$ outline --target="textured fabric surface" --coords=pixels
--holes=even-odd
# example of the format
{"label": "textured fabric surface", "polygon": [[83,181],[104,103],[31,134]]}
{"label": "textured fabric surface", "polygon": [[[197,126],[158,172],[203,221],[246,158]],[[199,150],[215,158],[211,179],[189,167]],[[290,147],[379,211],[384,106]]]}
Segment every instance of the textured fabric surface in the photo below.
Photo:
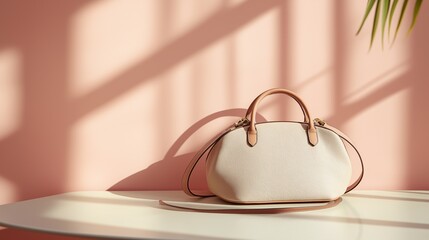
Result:
{"label": "textured fabric surface", "polygon": [[317,128],[319,143],[315,146],[311,146],[308,142],[306,131],[307,125],[293,122],[270,122],[257,125],[258,137],[257,145],[250,147],[246,141],[246,128],[237,129],[225,135],[214,147],[208,156],[207,165],[207,177],[210,190],[218,196],[228,201],[245,203],[258,202],[319,201],[336,199],[344,193],[351,177],[351,169],[350,160],[344,145],[338,135],[331,131],[323,128]]}

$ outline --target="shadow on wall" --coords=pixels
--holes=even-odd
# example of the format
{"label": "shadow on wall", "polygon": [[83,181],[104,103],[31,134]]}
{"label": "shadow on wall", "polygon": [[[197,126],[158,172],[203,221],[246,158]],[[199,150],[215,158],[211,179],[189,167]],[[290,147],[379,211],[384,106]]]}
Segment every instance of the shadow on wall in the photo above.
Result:
{"label": "shadow on wall", "polygon": [[[345,45],[345,36],[344,34],[349,27],[344,25],[346,2],[340,0],[336,0],[335,7],[335,30],[335,46],[334,91],[335,115],[330,119],[326,119],[333,125],[339,127],[360,113],[364,110],[405,89],[411,89],[409,101],[407,119],[408,125],[404,126],[398,125],[398,129],[406,128],[406,131],[409,135],[408,139],[404,139],[403,144],[407,145],[407,154],[404,160],[404,172],[407,181],[405,189],[429,189],[429,174],[426,173],[429,168],[429,148],[425,147],[429,142],[429,107],[427,107],[428,99],[427,91],[429,88],[429,83],[427,77],[429,73],[427,66],[429,59],[429,33],[428,28],[423,25],[429,22],[429,14],[423,14],[419,16],[418,25],[421,25],[415,29],[413,33],[412,51],[410,55],[411,67],[405,74],[390,80],[388,84],[382,86],[369,93],[365,98],[349,104],[346,104],[341,100],[345,98],[343,91],[347,77],[345,72],[347,59],[349,52],[349,47]],[[367,168],[366,175],[380,176],[380,168]],[[374,123],[382,125],[384,121],[395,121],[395,119],[374,119]],[[368,131],[368,138],[376,140],[383,141],[382,136],[374,136]],[[429,5],[423,3],[421,12],[429,12]],[[379,159],[366,159],[368,164]],[[380,159],[384,153],[380,152]]]}
{"label": "shadow on wall", "polygon": [[[163,159],[153,164],[147,168],[124,179],[108,189],[109,191],[122,190],[139,190],[144,189],[148,190],[181,189],[181,179],[187,165],[194,155],[196,153],[189,153],[175,156],[179,150],[186,142],[186,141],[200,129],[209,123],[223,117],[244,117],[246,113],[247,109],[231,109],[217,112],[205,117],[194,124],[183,133],[174,143],[169,149]],[[199,165],[197,166],[192,179],[192,188],[201,189],[207,189],[207,185],[205,177],[205,166],[204,161],[201,161]],[[258,114],[256,116],[257,121],[267,121],[262,115]],[[155,178],[157,182],[153,182]]]}
{"label": "shadow on wall", "polygon": [[[19,129],[12,134],[0,140],[1,176],[15,184],[17,198],[21,200],[60,192],[64,190],[67,171],[69,150],[68,133],[72,124],[87,113],[123,94],[141,82],[166,70],[224,36],[229,34],[256,17],[274,7],[282,6],[283,1],[246,1],[230,9],[219,11],[191,31],[132,68],[80,99],[75,100],[67,98],[69,44],[68,25],[70,16],[88,2],[83,0],[63,3],[44,0],[36,3],[21,1],[1,1],[0,6],[0,29],[2,33],[0,40],[0,50],[11,47],[18,48],[22,57],[22,111]],[[348,48],[344,46],[342,26],[344,1],[337,1],[335,5],[337,26],[335,56],[335,93],[336,113],[330,120],[333,124],[340,127],[357,113],[406,87],[412,87],[413,94],[410,103],[410,121],[409,154],[410,186],[428,187],[429,177],[424,171],[428,161],[423,157],[428,155],[428,148],[421,147],[421,143],[429,142],[426,136],[429,131],[427,123],[429,111],[424,105],[426,98],[425,91],[428,85],[424,78],[427,74],[426,64],[428,55],[428,33],[421,28],[416,30],[415,42],[413,46],[413,63],[411,71],[406,75],[394,80],[388,85],[374,92],[361,101],[350,105],[341,105],[345,57]],[[429,16],[421,15],[419,23],[427,22]],[[128,185],[123,182],[114,186],[115,190]],[[281,85],[285,85],[284,69],[282,67]],[[287,61],[282,49],[279,62]],[[181,161],[189,156],[175,156],[176,161]],[[174,157],[170,150],[163,159]],[[426,12],[427,5],[421,10]]]}
{"label": "shadow on wall", "polygon": [[[21,110],[18,129],[10,135],[0,140],[0,176],[13,184],[16,201],[57,193],[64,191],[65,183],[67,176],[69,118],[67,112],[68,104],[67,93],[69,45],[68,22],[71,15],[88,1],[84,0],[57,2],[59,1],[0,1],[0,53],[4,50],[10,48],[17,48],[21,62],[20,67],[20,82],[13,83],[21,87]],[[88,238],[71,237],[10,228],[0,230],[0,239],[6,240],[13,239],[77,240],[83,240]]]}
{"label": "shadow on wall", "polygon": [[[230,33],[277,4],[278,1],[247,1],[233,8],[217,13],[191,31],[123,74],[114,78],[105,85],[83,97],[73,101],[67,98],[68,72],[68,48],[69,44],[68,23],[70,16],[81,7],[85,5],[88,1],[77,1],[62,3],[55,1],[40,1],[36,3],[30,3],[22,1],[14,1],[2,2],[0,27],[3,33],[0,45],[2,49],[9,46],[18,47],[22,52],[23,59],[22,80],[23,94],[21,126],[17,131],[0,142],[0,155],[2,162],[1,175],[16,185],[18,199],[24,199],[62,192],[67,178],[68,134],[70,127],[75,121],[89,112],[117,97],[148,78],[159,74],[213,42]],[[230,24],[221,24],[225,22]]]}
{"label": "shadow on wall", "polygon": [[[22,59],[21,81],[22,95],[22,109],[19,129],[12,134],[0,140],[0,176],[12,182],[16,190],[16,199],[21,200],[63,192],[66,188],[69,148],[68,137],[70,126],[80,118],[109,102],[150,78],[160,74],[225,36],[235,31],[253,19],[287,1],[273,0],[261,1],[249,0],[235,6],[215,13],[206,20],[153,55],[110,80],[106,84],[78,99],[68,99],[69,64],[69,21],[71,16],[90,1],[82,0],[60,2],[53,0],[31,1],[11,0],[0,2],[0,51],[9,48],[17,48]],[[409,126],[398,126],[408,128],[408,163],[406,167],[410,186],[427,190],[429,181],[428,164],[429,148],[424,146],[429,142],[429,110],[427,106],[428,73],[429,37],[427,28],[421,27],[414,32],[415,36],[412,52],[413,65],[409,73],[394,80],[388,85],[374,92],[360,102],[349,105],[341,105],[345,63],[347,52],[343,37],[344,1],[338,0],[335,3],[335,37],[334,62],[336,114],[331,120],[332,124],[339,127],[358,112],[407,87],[411,87],[412,91],[409,109],[410,113]],[[181,175],[193,153],[175,156],[179,149],[194,132],[211,121],[226,116],[244,116],[244,109],[231,109],[215,113],[197,122],[179,137],[160,162],[122,180],[109,189],[114,190],[153,189],[153,179],[165,175],[161,182],[157,182],[156,186],[171,186],[171,182],[176,182],[179,187]],[[50,237],[18,230],[6,229],[0,231],[0,239],[30,238],[35,239],[71,239],[71,237]],[[287,39],[287,29],[282,25],[279,64],[284,67],[286,59],[284,43]],[[281,66],[280,85],[286,87],[285,70]],[[429,23],[429,15],[420,14],[419,24]],[[423,4],[421,12],[428,12],[429,4]],[[200,170],[196,177],[199,183],[203,177]],[[383,119],[375,122],[382,124]]]}
{"label": "shadow on wall", "polygon": [[[70,127],[83,116],[115,99],[150,78],[160,74],[237,29],[281,3],[280,0],[257,1],[249,0],[227,9],[220,10],[188,32],[146,59],[111,79],[104,85],[78,99],[70,99],[68,86],[70,78],[69,67],[70,44],[69,25],[71,16],[91,1],[83,0],[60,2],[53,0],[30,1],[11,0],[0,2],[0,52],[10,48],[17,49],[21,60],[19,81],[16,85],[21,88],[20,116],[18,129],[0,140],[0,157],[1,161],[0,176],[13,184],[15,191],[15,200],[21,200],[65,192],[68,178],[69,152],[69,135]],[[150,184],[142,186],[136,183],[142,178],[146,179],[151,176],[162,174],[166,171],[173,176],[169,181],[173,181],[182,174],[182,169],[173,172],[174,167],[185,166],[192,154],[173,156],[180,146],[180,141],[188,137],[186,132],[177,142],[166,155],[165,159],[169,159],[172,163],[163,161],[144,173],[136,174],[115,185],[113,189],[146,187],[151,188]],[[34,239],[55,239],[47,234],[35,234],[19,230],[7,229],[0,231],[0,239],[30,238]],[[214,118],[219,117],[223,114],[241,115],[239,110],[229,110],[218,115],[214,114]]]}
{"label": "shadow on wall", "polygon": [[429,3],[422,4],[421,12],[425,14],[420,14],[418,22],[420,28],[416,29],[413,33],[412,54],[412,68],[409,72],[407,80],[411,83],[413,87],[411,91],[409,105],[408,137],[407,141],[409,154],[408,157],[409,163],[405,166],[407,177],[407,189],[429,189],[429,146],[429,100],[428,96],[429,86],[429,71],[428,67],[429,57],[429,33],[427,24],[429,23]]}
{"label": "shadow on wall", "polygon": [[19,84],[22,90],[21,116],[19,129],[10,135],[0,140],[0,157],[2,161],[0,171],[0,175],[14,184],[16,191],[16,198],[20,200],[48,195],[64,191],[67,178],[69,148],[68,134],[72,125],[83,116],[120,96],[139,84],[150,78],[161,74],[173,66],[189,57],[205,47],[238,29],[243,25],[279,4],[280,0],[261,1],[249,0],[230,8],[221,10],[211,16],[192,30],[146,59],[129,68],[126,72],[114,77],[104,85],[78,99],[70,99],[68,95],[69,73],[69,34],[68,30],[69,17],[90,1],[74,1],[65,3],[49,0],[35,2],[17,1],[1,1],[0,6],[0,29],[2,33],[0,41],[0,50],[10,47],[16,47],[22,56],[21,82]]}
{"label": "shadow on wall", "polygon": [[9,49],[16,49],[20,57],[19,76],[19,82],[13,83],[20,88],[20,101],[19,126],[13,133],[0,140],[0,157],[1,161],[0,176],[14,184],[15,194],[15,200],[20,200],[42,196],[63,191],[67,177],[68,147],[68,133],[70,125],[68,92],[69,41],[68,22],[71,15],[78,9],[87,2],[82,0],[61,2],[55,1],[0,1],[0,52]]}

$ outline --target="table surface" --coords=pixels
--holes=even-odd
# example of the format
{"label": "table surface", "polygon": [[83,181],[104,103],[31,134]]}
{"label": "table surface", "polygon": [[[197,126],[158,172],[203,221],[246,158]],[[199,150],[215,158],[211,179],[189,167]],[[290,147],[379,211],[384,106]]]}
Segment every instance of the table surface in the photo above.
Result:
{"label": "table surface", "polygon": [[180,202],[199,201],[188,197],[177,191],[93,191],[73,192],[8,204],[0,206],[0,225],[47,232],[71,235],[107,238],[150,239],[322,239],[429,239],[429,191],[384,191],[356,190],[343,196],[343,201],[335,207],[320,210],[301,212],[289,212],[273,214],[245,214],[207,213],[173,209],[158,204],[160,199]]}

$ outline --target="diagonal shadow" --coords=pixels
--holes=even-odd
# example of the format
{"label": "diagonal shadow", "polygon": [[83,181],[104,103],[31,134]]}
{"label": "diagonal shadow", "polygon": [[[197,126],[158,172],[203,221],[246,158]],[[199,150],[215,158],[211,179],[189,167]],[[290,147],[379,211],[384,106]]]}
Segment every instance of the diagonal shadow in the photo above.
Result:
{"label": "diagonal shadow", "polygon": [[[22,90],[19,129],[6,137],[0,140],[0,176],[13,183],[15,200],[21,200],[60,192],[64,190],[67,178],[68,150],[68,120],[64,111],[67,107],[67,95],[69,40],[68,24],[71,16],[89,2],[88,0],[64,1],[40,0],[42,1],[0,1],[0,50],[10,47],[18,49],[20,56],[20,74],[17,81]],[[90,238],[70,237],[17,229],[0,229],[0,239],[5,240],[11,239],[82,240]],[[3,193],[4,189],[0,189],[0,193]]]}
{"label": "diagonal shadow", "polygon": [[422,202],[429,203],[429,199],[410,198],[398,197],[388,196],[384,196],[374,195],[364,194],[350,193],[346,195],[349,197],[357,197],[362,198],[381,199],[394,200],[403,201]]}
{"label": "diagonal shadow", "polygon": [[0,48],[11,47],[18,49],[20,54],[20,76],[16,79],[20,89],[20,112],[19,127],[15,132],[0,140],[0,175],[14,184],[16,199],[24,199],[44,195],[63,190],[67,179],[68,147],[68,120],[64,110],[67,106],[67,82],[69,78],[68,65],[69,51],[68,47],[70,38],[68,30],[69,19],[75,12],[87,4],[88,0],[73,1],[61,3],[49,0],[35,2],[13,1],[0,1]]}
{"label": "diagonal shadow", "polygon": [[408,80],[406,75],[403,75],[378,88],[370,93],[360,100],[347,104],[343,104],[338,107],[335,115],[331,118],[327,119],[327,121],[332,122],[334,126],[338,126],[340,122],[343,123],[350,119],[356,115],[361,113],[365,109],[371,106],[376,104],[386,98],[398,92],[411,86],[412,83]]}
{"label": "diagonal shadow", "polygon": [[[335,52],[335,82],[334,86],[335,96],[335,110],[336,114],[329,120],[336,126],[341,127],[347,120],[360,113],[365,109],[404,89],[409,89],[410,93],[407,117],[407,125],[398,127],[405,128],[408,135],[403,141],[407,148],[407,154],[403,160],[406,165],[405,172],[406,170],[407,180],[405,188],[418,189],[428,189],[429,177],[427,170],[429,166],[427,159],[429,148],[424,147],[424,143],[428,142],[427,134],[429,131],[429,109],[425,105],[427,102],[427,90],[429,86],[427,79],[428,71],[427,64],[429,53],[429,48],[427,43],[429,38],[429,31],[421,26],[413,32],[413,42],[411,45],[410,69],[404,74],[392,80],[387,84],[378,88],[359,101],[349,104],[341,104],[344,97],[344,84],[343,79],[346,79],[345,68],[346,57],[349,49],[345,44],[344,37],[342,30],[347,28],[342,20],[346,17],[344,15],[345,2],[340,0],[336,0],[335,9],[336,23],[336,35],[335,39],[336,43]],[[420,24],[429,21],[429,15],[421,15],[419,19]],[[422,12],[429,11],[429,7],[427,4],[423,6]],[[377,119],[376,124],[381,124],[387,119]]]}
{"label": "diagonal shadow", "polygon": [[407,137],[404,141],[408,148],[408,152],[406,170],[407,185],[405,187],[408,189],[429,189],[429,173],[428,175],[429,163],[428,159],[429,153],[429,149],[427,145],[429,141],[429,112],[428,103],[429,99],[428,95],[429,83],[428,79],[429,73],[428,63],[429,59],[429,29],[426,24],[429,22],[429,4],[426,3],[421,6],[421,12],[426,13],[420,15],[416,27],[412,32],[413,37],[411,47],[412,59],[409,80],[413,85],[410,96],[409,109],[408,117],[409,116]]}
{"label": "diagonal shadow", "polygon": [[283,1],[279,0],[266,0],[262,1],[256,0],[249,0],[237,6],[229,9],[221,10],[210,17],[204,22],[200,24],[192,30],[177,39],[146,59],[138,63],[131,67],[126,71],[114,77],[104,85],[72,102],[71,105],[71,118],[75,121],[97,108],[105,104],[145,81],[162,73],[206,47],[218,40],[233,32],[274,7],[278,6]]}
{"label": "diagonal shadow", "polygon": [[401,228],[424,229],[426,230],[429,229],[429,224],[425,223],[406,222],[400,221],[382,220],[376,219],[354,218],[347,217],[329,216],[304,215],[295,215],[289,217],[299,219],[318,220],[331,222],[338,223],[345,223],[367,225],[383,226]]}
{"label": "diagonal shadow", "polygon": [[[193,152],[179,155],[177,154],[179,150],[188,140],[192,136],[201,128],[218,119],[228,117],[244,117],[247,109],[229,109],[217,112],[216,112],[205,117],[195,123],[182,133],[168,150],[163,159],[154,163],[147,168],[128,176],[115,184],[108,189],[109,191],[122,190],[163,190],[180,189],[181,178],[188,163],[195,153]],[[205,164],[203,160],[197,167],[192,179],[193,187],[199,189],[207,189],[204,171]],[[257,113],[257,121],[266,121],[266,119],[261,115]],[[216,136],[211,139],[215,139]]]}

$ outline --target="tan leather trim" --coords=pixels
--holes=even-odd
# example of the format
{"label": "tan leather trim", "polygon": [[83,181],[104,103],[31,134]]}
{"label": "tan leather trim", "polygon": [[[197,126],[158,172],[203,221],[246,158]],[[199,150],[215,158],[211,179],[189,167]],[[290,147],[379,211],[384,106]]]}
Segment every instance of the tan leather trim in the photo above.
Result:
{"label": "tan leather trim", "polygon": [[257,133],[256,128],[254,131],[250,130],[248,130],[247,135],[247,142],[251,147],[252,145],[252,147],[256,145],[257,141]]}
{"label": "tan leather trim", "polygon": [[309,143],[313,146],[315,146],[318,142],[317,132],[316,129],[313,129],[309,128],[308,131],[308,137]]}
{"label": "tan leather trim", "polygon": [[305,122],[309,124],[308,133],[308,140],[311,145],[315,146],[318,142],[317,132],[313,121],[307,108],[303,101],[293,92],[285,89],[279,88],[274,88],[266,91],[259,95],[250,105],[246,114],[247,118],[250,114],[250,124],[248,130],[247,135],[248,145],[252,146],[256,145],[257,135],[255,124],[256,124],[256,117],[257,107],[260,102],[267,96],[274,94],[284,94],[289,96],[293,98],[300,106],[303,111],[304,115]]}

